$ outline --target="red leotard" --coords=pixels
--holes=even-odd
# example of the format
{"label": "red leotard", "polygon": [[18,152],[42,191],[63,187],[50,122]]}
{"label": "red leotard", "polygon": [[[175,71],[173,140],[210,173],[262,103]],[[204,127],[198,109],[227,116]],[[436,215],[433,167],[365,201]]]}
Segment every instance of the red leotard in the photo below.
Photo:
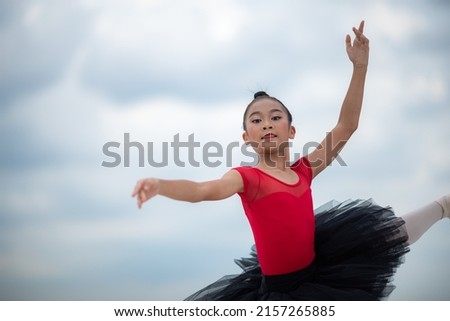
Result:
{"label": "red leotard", "polygon": [[239,167],[234,169],[238,171],[243,179],[244,191],[239,194],[247,217],[253,232],[259,260],[263,275],[275,275],[293,272],[308,266],[313,260],[315,255],[314,248],[314,242],[315,222],[311,192],[312,172],[307,159],[303,157],[292,165],[291,169],[298,175],[299,181],[294,184],[288,184],[254,167]]}

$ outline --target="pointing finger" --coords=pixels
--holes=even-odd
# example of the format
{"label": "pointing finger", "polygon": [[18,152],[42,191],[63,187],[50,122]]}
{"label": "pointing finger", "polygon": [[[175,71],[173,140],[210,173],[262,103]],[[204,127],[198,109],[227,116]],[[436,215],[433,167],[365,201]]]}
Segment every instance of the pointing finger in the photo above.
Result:
{"label": "pointing finger", "polygon": [[363,19],[360,23],[358,30],[362,33],[360,34],[362,34],[364,30],[365,21]]}

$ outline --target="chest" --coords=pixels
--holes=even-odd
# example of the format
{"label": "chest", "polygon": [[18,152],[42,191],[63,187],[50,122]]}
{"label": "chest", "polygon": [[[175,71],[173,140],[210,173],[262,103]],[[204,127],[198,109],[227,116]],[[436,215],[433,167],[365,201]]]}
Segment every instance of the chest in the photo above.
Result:
{"label": "chest", "polygon": [[279,170],[267,170],[259,169],[259,170],[262,174],[266,175],[270,178],[271,178],[280,183],[286,184],[289,185],[295,185],[299,182],[300,178],[298,174],[295,171],[291,170],[287,170],[283,171]]}

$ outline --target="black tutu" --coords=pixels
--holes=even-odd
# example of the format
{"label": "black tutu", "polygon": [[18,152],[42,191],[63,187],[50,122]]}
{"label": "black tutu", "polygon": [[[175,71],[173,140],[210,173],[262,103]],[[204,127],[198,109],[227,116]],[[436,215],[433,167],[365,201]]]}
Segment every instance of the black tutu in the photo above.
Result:
{"label": "black tutu", "polygon": [[392,279],[398,266],[403,262],[404,256],[409,250],[407,242],[408,237],[404,225],[403,219],[395,216],[391,208],[382,207],[369,200],[355,200],[341,203],[330,202],[315,210],[316,223],[315,244],[316,255],[312,264],[306,268],[292,273],[273,276],[264,276],[261,271],[254,246],[250,257],[234,260],[244,271],[240,274],[226,276],[186,298],[186,300],[228,301],[263,300],[305,301],[358,300],[383,300],[393,291]]}

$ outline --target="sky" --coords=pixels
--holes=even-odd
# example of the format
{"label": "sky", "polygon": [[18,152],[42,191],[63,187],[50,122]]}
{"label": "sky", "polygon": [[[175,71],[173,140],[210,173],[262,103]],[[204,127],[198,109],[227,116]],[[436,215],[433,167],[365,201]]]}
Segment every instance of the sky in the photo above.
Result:
{"label": "sky", "polygon": [[[333,199],[373,198],[379,205],[390,206],[400,215],[429,203],[450,191],[450,74],[449,1],[279,1],[83,0],[53,1],[1,0],[0,11],[0,300],[180,300],[224,275],[240,272],[233,259],[247,256],[254,241],[237,195],[219,202],[184,203],[157,196],[139,210],[131,194],[137,180],[145,177],[180,178],[202,181],[220,177],[231,168],[252,160],[248,151],[242,149],[242,113],[256,91],[264,90],[283,101],[292,112],[297,133],[292,142],[292,158],[305,153],[334,126],[353,69],[345,51],[345,35],[364,18],[371,49],[364,101],[359,128],[341,154],[341,159],[316,178],[312,185],[315,207]],[[388,300],[450,300],[450,219],[436,223],[411,249],[393,280],[397,287]],[[191,151],[186,148],[174,149],[173,141],[188,142],[190,136],[197,144]]]}

